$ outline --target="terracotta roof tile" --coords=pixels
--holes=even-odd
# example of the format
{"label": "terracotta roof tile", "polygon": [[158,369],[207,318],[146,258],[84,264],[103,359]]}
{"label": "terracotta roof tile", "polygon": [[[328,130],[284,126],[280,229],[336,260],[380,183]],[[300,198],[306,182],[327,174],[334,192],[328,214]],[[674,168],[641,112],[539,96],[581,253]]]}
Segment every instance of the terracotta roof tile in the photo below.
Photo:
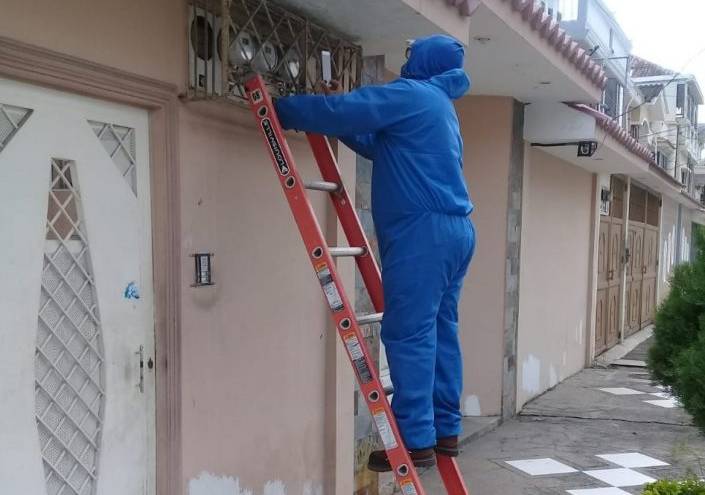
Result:
{"label": "terracotta roof tile", "polygon": [[646,77],[670,75],[676,75],[675,71],[666,68],[642,58],[633,55],[631,61],[632,77],[638,78],[641,77]]}
{"label": "terracotta roof tile", "polygon": [[595,118],[598,125],[602,129],[631,152],[646,162],[651,170],[656,172],[673,185],[681,188],[684,186],[656,163],[651,150],[636,140],[623,128],[614,120],[609,116],[584,104],[566,103],[570,107],[589,115]]}
{"label": "terracotta roof tile", "polygon": [[[512,10],[520,13],[524,21],[528,23],[534,31],[551,46],[566,58],[598,88],[603,89],[607,82],[607,77],[603,68],[592,59],[559,25],[552,17],[547,14],[545,6],[539,0],[500,0],[510,3]],[[473,7],[477,3],[473,0],[446,0],[448,4],[458,7],[462,15],[470,16],[476,11]]]}

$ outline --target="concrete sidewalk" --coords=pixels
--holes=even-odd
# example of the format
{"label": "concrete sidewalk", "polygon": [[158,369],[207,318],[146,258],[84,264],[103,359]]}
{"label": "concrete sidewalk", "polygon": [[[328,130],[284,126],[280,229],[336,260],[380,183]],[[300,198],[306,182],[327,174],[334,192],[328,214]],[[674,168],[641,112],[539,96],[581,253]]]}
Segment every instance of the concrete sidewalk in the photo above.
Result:
{"label": "concrete sidewalk", "polygon": [[[680,476],[690,472],[700,477],[705,477],[705,439],[691,423],[690,418],[665,391],[651,383],[646,369],[630,367],[611,367],[604,369],[587,369],[570,378],[526,406],[519,416],[464,447],[459,463],[473,495],[554,495],[570,493],[577,495],[619,495],[640,493],[642,484],[651,480]],[[445,494],[435,469],[423,473],[424,485],[429,495]]]}

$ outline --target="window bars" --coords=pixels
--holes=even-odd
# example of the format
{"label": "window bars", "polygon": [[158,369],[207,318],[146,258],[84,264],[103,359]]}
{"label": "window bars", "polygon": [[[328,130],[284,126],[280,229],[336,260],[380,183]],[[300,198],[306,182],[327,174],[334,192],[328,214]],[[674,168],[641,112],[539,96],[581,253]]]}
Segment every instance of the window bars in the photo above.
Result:
{"label": "window bars", "polygon": [[341,82],[343,89],[348,90],[359,86],[362,66],[362,51],[360,47],[268,0],[195,0],[189,3],[188,40],[189,100],[224,98],[243,103],[246,99],[243,83],[246,76],[254,71],[261,74],[270,86],[270,91],[278,95],[312,93],[318,80],[322,79],[321,51],[330,52],[333,78]]}

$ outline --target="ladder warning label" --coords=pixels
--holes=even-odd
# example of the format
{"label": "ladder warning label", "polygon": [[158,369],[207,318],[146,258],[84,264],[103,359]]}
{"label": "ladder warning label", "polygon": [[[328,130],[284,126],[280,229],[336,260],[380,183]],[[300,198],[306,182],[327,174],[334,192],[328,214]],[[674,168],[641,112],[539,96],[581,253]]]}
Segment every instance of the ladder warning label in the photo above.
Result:
{"label": "ladder warning label", "polygon": [[383,409],[379,409],[372,412],[374,420],[383,443],[386,450],[395,449],[398,445],[395,438],[387,415]]}
{"label": "ladder warning label", "polygon": [[417,495],[418,493],[416,489],[413,484],[414,483],[408,482],[406,482],[401,485],[402,494],[407,495]]}
{"label": "ladder warning label", "polygon": [[363,384],[369,383],[372,379],[372,375],[368,366],[360,343],[355,335],[352,335],[344,339],[345,344],[358,375],[361,382]]}
{"label": "ladder warning label", "polygon": [[317,275],[323,289],[326,298],[330,308],[333,312],[337,312],[343,310],[344,306],[339,292],[332,277],[330,270],[327,265],[328,264],[323,263],[316,266]]}
{"label": "ladder warning label", "polygon": [[281,175],[285,176],[289,174],[290,170],[285,158],[281,147],[271,122],[269,118],[265,118],[261,120],[261,125],[275,161],[278,169]]}

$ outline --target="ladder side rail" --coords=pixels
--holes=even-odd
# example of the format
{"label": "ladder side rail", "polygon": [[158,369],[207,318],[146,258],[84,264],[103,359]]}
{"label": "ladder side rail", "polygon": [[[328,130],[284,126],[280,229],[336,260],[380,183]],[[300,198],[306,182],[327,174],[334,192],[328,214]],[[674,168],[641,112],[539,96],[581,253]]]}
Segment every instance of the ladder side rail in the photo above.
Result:
{"label": "ladder side rail", "polygon": [[255,76],[246,83],[251,108],[268,147],[269,153],[306,248],[309,258],[318,277],[330,308],[332,317],[352,365],[362,394],[371,412],[394,472],[397,482],[405,495],[426,495],[409,454],[404,444],[397,424],[370,356],[361,331],[338,274],[324,237],[299,175],[264,82],[260,76]]}
{"label": "ladder side rail", "polygon": [[437,467],[448,495],[469,495],[469,491],[466,485],[456,459],[452,457],[437,455]]}
{"label": "ladder side rail", "polygon": [[319,166],[323,180],[327,182],[335,182],[341,186],[338,192],[330,194],[349,245],[364,247],[367,254],[356,257],[356,262],[361,275],[370,296],[371,301],[376,312],[383,312],[383,291],[380,270],[363,229],[353,203],[351,201],[343,182],[338,165],[327,137],[318,134],[307,133],[307,138],[310,144],[315,158]]}

